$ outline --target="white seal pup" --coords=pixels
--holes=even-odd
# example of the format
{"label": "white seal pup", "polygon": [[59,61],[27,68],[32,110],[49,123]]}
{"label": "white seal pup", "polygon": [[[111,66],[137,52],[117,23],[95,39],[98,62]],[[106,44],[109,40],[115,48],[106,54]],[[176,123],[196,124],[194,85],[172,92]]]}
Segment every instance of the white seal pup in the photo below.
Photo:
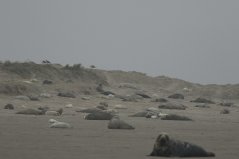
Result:
{"label": "white seal pup", "polygon": [[53,120],[50,121],[53,122],[50,126],[50,128],[73,128],[70,124],[63,122],[56,121],[56,119],[54,122],[54,118]]}
{"label": "white seal pup", "polygon": [[119,104],[115,105],[114,109],[127,109],[127,107]]}
{"label": "white seal pup", "polygon": [[57,120],[53,119],[49,119],[49,123],[53,123],[58,122]]}
{"label": "white seal pup", "polygon": [[65,108],[72,108],[74,106],[72,104],[69,104],[65,105]]}
{"label": "white seal pup", "polygon": [[47,115],[58,116],[62,115],[63,111],[63,109],[61,108],[55,111],[52,110],[46,111],[45,115],[46,114]]}

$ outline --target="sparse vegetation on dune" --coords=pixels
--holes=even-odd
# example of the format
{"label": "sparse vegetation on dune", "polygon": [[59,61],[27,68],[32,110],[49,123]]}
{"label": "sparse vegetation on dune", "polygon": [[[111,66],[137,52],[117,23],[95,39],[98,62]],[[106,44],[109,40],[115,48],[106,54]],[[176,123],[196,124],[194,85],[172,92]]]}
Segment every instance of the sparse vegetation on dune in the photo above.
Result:
{"label": "sparse vegetation on dune", "polygon": [[28,79],[34,77],[38,77],[43,79],[45,78],[50,79],[54,79],[54,77],[58,77],[58,79],[60,75],[60,71],[56,66],[49,64],[37,64],[33,62],[24,62],[22,63],[18,62],[13,62],[7,61],[0,65],[1,70],[6,71],[6,72],[15,74],[21,77],[21,78]]}
{"label": "sparse vegetation on dune", "polygon": [[[158,91],[166,93],[169,95],[173,93],[182,94],[186,97],[189,95],[192,96],[201,96],[207,98],[235,99],[239,98],[239,85],[204,85],[196,84],[181,80],[164,76],[152,77],[146,75],[146,74],[134,71],[129,72],[119,71],[107,71],[96,69],[89,68],[85,68],[82,64],[67,65],[63,66],[59,64],[47,63],[42,64],[38,64],[33,62],[16,62],[6,61],[0,63],[0,71],[4,74],[0,80],[3,81],[11,81],[22,80],[27,79],[27,80],[35,78],[43,83],[43,80],[52,80],[55,85],[57,82],[66,83],[73,86],[74,84],[78,86],[79,83],[82,86],[91,85],[91,88],[84,88],[87,92],[92,91],[92,88],[96,88],[99,83],[109,88],[114,88],[106,91],[114,92],[113,89],[117,89],[116,94],[118,89],[123,90],[126,83],[128,88],[128,92],[134,93],[134,89],[131,89],[131,86],[138,90],[149,89],[154,91]],[[11,83],[10,89],[8,85],[3,86],[3,82],[1,84],[3,88],[0,91],[2,93],[6,92],[7,88],[9,90],[7,92],[15,92],[10,90],[14,87]],[[15,94],[21,94],[21,92],[24,92],[26,86],[16,86]],[[36,87],[38,85],[33,85]]]}
{"label": "sparse vegetation on dune", "polygon": [[18,95],[26,93],[27,94],[36,92],[40,92],[41,88],[33,85],[34,86],[31,86],[28,84],[21,82],[12,81],[8,82],[1,82],[0,85],[0,94],[13,95]]}
{"label": "sparse vegetation on dune", "polygon": [[85,68],[80,64],[75,64],[71,66],[69,65],[64,66],[64,67],[59,64],[37,64],[33,62],[22,62],[24,63],[7,61],[5,62],[0,64],[0,69],[9,73],[17,74],[18,75],[22,78],[28,79],[33,77],[37,77],[43,79],[59,79],[70,78],[90,80],[94,80],[101,81],[102,79],[102,83],[106,83],[102,77],[103,76],[100,77],[97,73]]}

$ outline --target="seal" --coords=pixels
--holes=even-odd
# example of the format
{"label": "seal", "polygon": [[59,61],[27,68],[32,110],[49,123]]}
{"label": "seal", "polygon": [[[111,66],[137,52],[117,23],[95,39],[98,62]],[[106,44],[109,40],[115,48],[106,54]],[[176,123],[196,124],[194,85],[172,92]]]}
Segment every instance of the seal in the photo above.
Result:
{"label": "seal", "polygon": [[74,128],[69,124],[64,122],[54,121],[50,121],[53,122],[50,126],[50,128],[64,128],[62,129],[67,128]]}
{"label": "seal", "polygon": [[174,157],[214,157],[215,155],[214,153],[210,152],[208,152],[201,147],[197,145],[182,141],[172,139],[165,133],[161,133],[157,138],[154,145],[153,150],[150,155],[151,156],[155,156]]}
{"label": "seal", "polygon": [[146,115],[147,115],[149,111],[140,111],[142,112],[138,112],[134,114],[128,116],[131,117],[146,117]]}
{"label": "seal", "polygon": [[8,104],[4,106],[4,109],[8,109],[13,110],[14,108],[15,107],[11,104]]}
{"label": "seal", "polygon": [[106,112],[93,112],[95,113],[91,113],[84,116],[84,119],[87,120],[111,120],[113,116],[113,114]]}
{"label": "seal", "polygon": [[134,127],[122,120],[119,120],[121,119],[117,116],[115,116],[109,121],[108,126],[108,128],[111,129],[126,129],[130,130],[131,129],[136,129]]}
{"label": "seal", "polygon": [[162,104],[157,107],[160,109],[172,109],[181,110],[185,110],[187,107],[182,104],[172,103],[164,103],[166,104]]}
{"label": "seal", "polygon": [[166,115],[161,117],[161,120],[175,120],[188,121],[192,121],[192,119],[188,117],[180,115],[174,114],[168,114]]}
{"label": "seal", "polygon": [[97,108],[86,108],[84,109],[76,110],[76,112],[87,113],[91,113],[102,112],[102,110]]}
{"label": "seal", "polygon": [[45,116],[46,115],[58,116],[62,115],[63,111],[63,109],[61,108],[55,111],[51,110],[52,111],[49,110],[45,112]]}
{"label": "seal", "polygon": [[31,115],[44,115],[46,111],[47,110],[38,110],[30,108],[29,108],[27,109],[26,109],[16,112],[16,114],[20,114]]}
{"label": "seal", "polygon": [[159,116],[157,114],[159,113],[155,111],[150,111],[146,110],[144,111],[138,112],[134,114],[128,116],[131,117],[142,117],[151,118],[153,116]]}

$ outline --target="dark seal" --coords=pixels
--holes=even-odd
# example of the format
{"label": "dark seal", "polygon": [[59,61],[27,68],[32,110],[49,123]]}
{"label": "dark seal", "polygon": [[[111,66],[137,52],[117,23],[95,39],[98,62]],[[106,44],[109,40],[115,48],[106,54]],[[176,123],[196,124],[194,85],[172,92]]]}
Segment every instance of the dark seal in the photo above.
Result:
{"label": "dark seal", "polygon": [[201,147],[187,142],[171,139],[167,134],[163,133],[158,136],[154,145],[153,151],[151,152],[150,156],[155,156],[174,157],[214,157],[215,155],[214,153],[210,152],[208,152]]}

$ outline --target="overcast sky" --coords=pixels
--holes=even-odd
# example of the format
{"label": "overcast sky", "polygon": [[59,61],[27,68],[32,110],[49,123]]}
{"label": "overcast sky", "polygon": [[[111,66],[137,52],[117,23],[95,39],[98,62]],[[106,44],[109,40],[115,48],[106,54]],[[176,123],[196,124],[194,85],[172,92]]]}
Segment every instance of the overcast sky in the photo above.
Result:
{"label": "overcast sky", "polygon": [[207,83],[239,83],[239,0],[0,0],[0,60],[7,60],[20,61],[31,60],[37,62],[46,59],[55,63],[67,64],[80,63],[87,67],[92,64],[101,69],[114,70],[137,71],[146,73],[153,76],[162,75],[183,79],[188,81],[206,84]]}

